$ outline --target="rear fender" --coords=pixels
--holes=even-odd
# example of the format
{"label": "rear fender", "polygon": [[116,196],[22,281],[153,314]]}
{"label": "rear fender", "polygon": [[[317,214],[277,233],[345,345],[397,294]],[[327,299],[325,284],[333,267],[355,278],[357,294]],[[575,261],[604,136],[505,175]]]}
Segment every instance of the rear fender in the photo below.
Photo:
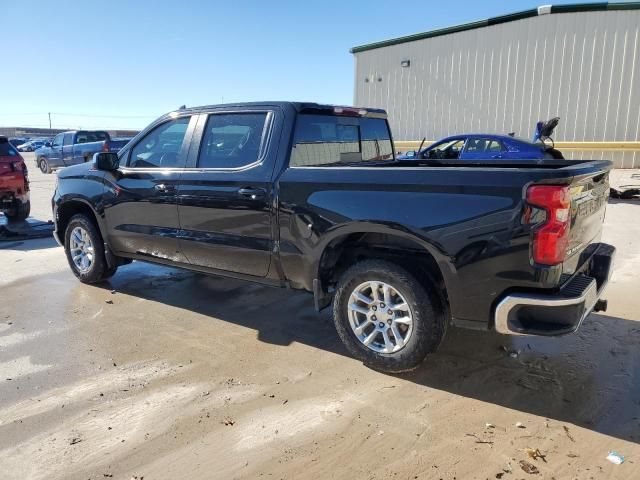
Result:
{"label": "rear fender", "polygon": [[455,267],[447,256],[442,253],[436,246],[410,230],[399,225],[393,225],[369,222],[352,222],[354,223],[343,224],[326,232],[315,248],[312,256],[315,260],[309,273],[308,284],[313,286],[314,296],[327,294],[327,286],[320,283],[320,274],[323,260],[328,250],[356,234],[364,235],[374,233],[387,235],[410,242],[418,250],[423,250],[432,257],[439,269],[447,290],[455,280]]}

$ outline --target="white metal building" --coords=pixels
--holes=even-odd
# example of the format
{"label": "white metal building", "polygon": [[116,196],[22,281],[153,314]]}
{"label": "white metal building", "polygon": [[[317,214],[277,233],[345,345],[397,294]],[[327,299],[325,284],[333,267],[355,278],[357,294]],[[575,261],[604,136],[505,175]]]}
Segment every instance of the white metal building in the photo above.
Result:
{"label": "white metal building", "polygon": [[469,132],[514,133],[530,139],[536,121],[558,116],[561,120],[554,137],[567,158],[613,158],[617,166],[640,168],[640,2],[625,2],[547,6],[494,18],[356,47],[351,50],[355,59],[354,105],[384,108],[388,113],[396,141],[435,140],[448,135]]}

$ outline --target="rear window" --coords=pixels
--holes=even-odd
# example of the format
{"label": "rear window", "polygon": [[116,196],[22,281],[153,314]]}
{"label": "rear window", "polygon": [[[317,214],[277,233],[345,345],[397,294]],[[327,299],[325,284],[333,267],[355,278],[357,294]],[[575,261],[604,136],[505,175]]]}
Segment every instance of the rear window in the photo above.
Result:
{"label": "rear window", "polygon": [[290,163],[293,166],[329,166],[339,164],[351,164],[360,162],[373,161],[393,160],[393,153],[390,135],[386,120],[377,118],[351,117],[324,115],[307,115],[303,114],[298,116],[295,131]]}
{"label": "rear window", "polygon": [[5,139],[0,139],[0,156],[18,156],[18,153],[14,146],[11,143]]}
{"label": "rear window", "polygon": [[95,142],[107,140],[107,133],[99,131],[96,132],[80,131],[76,134],[76,144]]}

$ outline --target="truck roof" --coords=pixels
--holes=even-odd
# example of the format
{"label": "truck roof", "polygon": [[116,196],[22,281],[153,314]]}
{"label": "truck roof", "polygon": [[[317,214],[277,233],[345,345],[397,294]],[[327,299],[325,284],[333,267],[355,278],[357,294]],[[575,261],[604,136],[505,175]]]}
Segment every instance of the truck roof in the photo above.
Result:
{"label": "truck roof", "polygon": [[92,130],[84,129],[81,129],[77,130],[70,130],[58,133],[61,134],[59,133],[66,134],[72,133],[70,134],[75,134],[79,132],[107,132],[104,130]]}
{"label": "truck roof", "polygon": [[233,107],[235,108],[240,107],[292,107],[299,113],[307,112],[315,112],[336,113],[336,109],[353,110],[365,110],[369,113],[374,114],[379,117],[383,115],[386,119],[386,111],[382,109],[326,104],[321,104],[313,102],[274,101],[261,101],[259,102],[241,102],[235,103],[215,104],[203,106],[197,106],[175,110],[167,114],[182,112],[196,112],[206,110]]}

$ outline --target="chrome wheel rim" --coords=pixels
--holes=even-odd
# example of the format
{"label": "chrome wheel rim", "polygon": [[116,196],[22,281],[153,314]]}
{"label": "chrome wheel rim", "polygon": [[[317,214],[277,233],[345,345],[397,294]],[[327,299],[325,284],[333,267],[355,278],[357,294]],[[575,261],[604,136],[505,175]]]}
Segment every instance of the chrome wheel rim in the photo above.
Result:
{"label": "chrome wheel rim", "polygon": [[83,227],[75,227],[72,231],[70,237],[70,250],[71,258],[77,270],[81,273],[85,273],[90,270],[94,262],[94,246],[88,233]]}
{"label": "chrome wheel rim", "polygon": [[368,281],[357,286],[350,295],[348,307],[348,316],[351,329],[360,342],[369,349],[378,353],[394,353],[405,347],[411,337],[413,329],[413,317],[411,309],[405,299],[396,288],[386,283],[378,281]]}

